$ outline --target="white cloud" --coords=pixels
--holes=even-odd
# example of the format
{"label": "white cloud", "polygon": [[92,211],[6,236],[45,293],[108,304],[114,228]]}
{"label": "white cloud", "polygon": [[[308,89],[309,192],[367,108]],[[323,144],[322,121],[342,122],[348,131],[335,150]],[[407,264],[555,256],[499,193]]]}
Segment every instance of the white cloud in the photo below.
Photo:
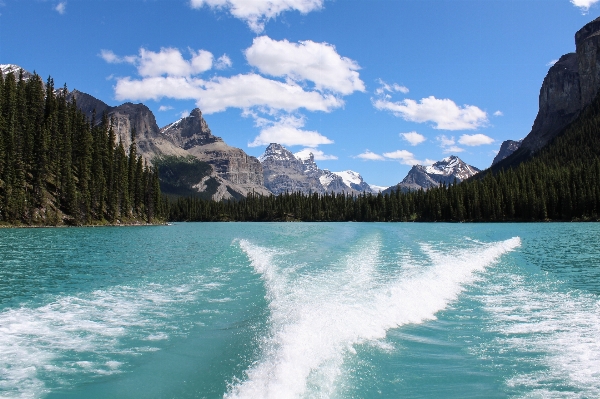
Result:
{"label": "white cloud", "polygon": [[[204,50],[195,51],[191,49],[189,50],[192,56],[189,60],[185,60],[179,49],[173,48],[162,48],[158,53],[140,47],[139,56],[128,56],[120,57],[110,50],[102,49],[99,55],[105,62],[114,64],[121,63],[129,63],[137,66],[138,73],[144,77],[153,77],[165,75],[176,77],[187,77],[201,73],[211,69],[213,65],[213,54]],[[221,63],[226,62],[229,58],[221,60]]]}
{"label": "white cloud", "polygon": [[272,143],[278,143],[287,146],[294,146],[299,145],[313,148],[323,144],[331,144],[334,142],[316,131],[309,131],[300,129],[305,125],[305,119],[302,117],[288,116],[281,117],[276,121],[269,121],[263,118],[257,118],[256,124],[263,127],[259,135],[247,146],[251,147],[255,147]]}
{"label": "white cloud", "polygon": [[420,161],[416,160],[414,154],[406,150],[395,150],[397,151],[382,153],[385,158],[396,160],[403,164],[408,165],[414,165],[422,163]]}
{"label": "white cloud", "polygon": [[378,154],[374,153],[367,149],[366,151],[356,156],[356,158],[359,158],[365,160],[367,160],[382,161],[386,159],[382,156]]}
{"label": "white cloud", "polygon": [[120,57],[117,56],[114,52],[110,50],[102,49],[99,55],[100,57],[104,59],[105,62],[110,63],[118,63],[122,62]]}
{"label": "white cloud", "polygon": [[355,61],[339,55],[334,46],[327,43],[317,43],[309,40],[291,44],[288,40],[277,41],[265,36],[254,38],[252,46],[245,50],[245,55],[249,64],[257,68],[262,73],[277,77],[283,77],[297,81],[310,81],[314,83],[317,90],[330,90],[345,95],[351,94],[355,91],[365,91],[364,83],[360,80],[358,71],[360,67]]}
{"label": "white cloud", "polygon": [[59,2],[55,8],[55,11],[62,15],[65,14],[66,10],[66,8],[67,2],[65,1],[61,2]]}
{"label": "white cloud", "polygon": [[458,143],[469,146],[477,146],[489,144],[493,143],[495,140],[485,135],[481,134],[476,134],[470,135],[464,134],[459,138]]}
{"label": "white cloud", "polygon": [[337,160],[338,158],[337,156],[333,155],[328,155],[326,154],[322,151],[315,148],[305,148],[300,151],[294,154],[297,158],[302,159],[308,159],[310,154],[312,153],[314,158],[314,160]]}
{"label": "white cloud", "polygon": [[215,68],[220,70],[225,69],[226,69],[232,66],[232,62],[230,58],[225,54],[222,55],[222,56],[217,59],[214,65]]}
{"label": "white cloud", "polygon": [[454,154],[462,152],[464,152],[464,149],[460,147],[456,146],[448,146],[450,147],[445,147],[443,150],[444,153],[450,154]]}
{"label": "white cloud", "polygon": [[577,7],[581,9],[582,13],[585,14],[588,12],[590,7],[599,1],[600,0],[571,0],[571,3]]}
{"label": "white cloud", "polygon": [[259,106],[275,110],[284,110],[290,112],[303,108],[310,111],[323,111],[328,112],[343,105],[344,101],[332,95],[324,95],[318,92],[306,91],[298,85],[293,83],[285,83],[268,79],[256,74],[234,75],[228,78],[219,77],[209,81],[184,77],[148,77],[141,80],[133,80],[128,77],[119,79],[115,87],[115,96],[117,100],[123,100],[142,101],[151,99],[158,100],[164,97],[176,99],[195,99],[198,106],[207,114],[223,111],[231,107],[244,109]]}
{"label": "white cloud", "polygon": [[558,59],[556,59],[549,61],[546,65],[546,66],[550,66],[550,67],[554,65],[557,61],[558,63]]}
{"label": "white cloud", "polygon": [[380,85],[380,87],[375,90],[375,94],[382,96],[384,96],[386,92],[390,92],[391,93],[396,92],[400,92],[404,94],[406,94],[410,91],[407,87],[397,84],[398,83],[389,84],[385,82],[381,79],[376,80]]}
{"label": "white cloud", "polygon": [[400,133],[401,137],[408,142],[413,146],[415,146],[425,141],[426,141],[426,137],[420,134],[415,131],[411,131],[413,132],[404,133]]}
{"label": "white cloud", "polygon": [[180,118],[185,118],[189,116],[190,114],[189,109],[188,111],[187,109],[183,111],[179,114]]}
{"label": "white cloud", "polygon": [[442,148],[444,153],[459,153],[464,151],[464,149],[455,145],[456,143],[454,137],[448,137],[444,135],[441,135],[435,138],[440,143],[440,147]]}
{"label": "white cloud", "polygon": [[420,102],[414,100],[408,99],[398,102],[392,102],[385,99],[378,99],[373,101],[375,108],[390,111],[396,115],[401,117],[405,120],[419,123],[428,122],[432,122],[436,124],[435,128],[445,130],[466,130],[475,129],[488,123],[487,113],[475,106],[470,105],[458,106],[450,99],[438,99],[433,96],[421,99]]}
{"label": "white cloud", "polygon": [[499,111],[495,111],[493,115],[497,117],[502,116],[504,115],[502,111],[498,110]]}
{"label": "white cloud", "polygon": [[244,20],[255,33],[261,33],[264,29],[264,25],[269,19],[273,19],[283,12],[293,10],[305,14],[322,8],[324,0],[190,0],[190,6],[193,8],[201,8],[206,5],[206,6],[217,9],[226,9],[235,17],[239,19]]}
{"label": "white cloud", "polygon": [[169,106],[161,105],[158,110],[160,112],[168,111],[174,109],[172,106]]}
{"label": "white cloud", "polygon": [[192,50],[192,57],[189,61],[184,59],[180,51],[175,48],[161,48],[160,52],[155,52],[141,48],[139,53],[138,66],[138,72],[141,76],[148,77],[160,76],[165,74],[171,76],[180,77],[189,76],[201,73],[211,69],[213,61],[213,56],[210,52],[203,50],[196,52]]}

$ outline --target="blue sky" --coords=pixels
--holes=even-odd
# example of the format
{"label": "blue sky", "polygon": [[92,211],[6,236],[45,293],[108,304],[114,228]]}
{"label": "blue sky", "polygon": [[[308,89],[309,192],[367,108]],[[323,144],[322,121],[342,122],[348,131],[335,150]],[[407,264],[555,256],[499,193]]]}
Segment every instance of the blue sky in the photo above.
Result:
{"label": "blue sky", "polygon": [[13,63],[44,76],[52,75],[56,84],[89,93],[113,106],[127,101],[142,102],[153,111],[161,127],[199,106],[214,134],[254,156],[261,155],[268,142],[279,142],[294,152],[313,151],[320,167],[336,171],[350,169],[360,172],[368,183],[384,186],[399,183],[414,163],[430,163],[452,154],[481,169],[488,167],[503,140],[523,138],[529,131],[537,112],[539,89],[551,62],[574,49],[574,33],[599,15],[598,0],[414,0],[184,0],[178,1],[0,0],[0,64]]}

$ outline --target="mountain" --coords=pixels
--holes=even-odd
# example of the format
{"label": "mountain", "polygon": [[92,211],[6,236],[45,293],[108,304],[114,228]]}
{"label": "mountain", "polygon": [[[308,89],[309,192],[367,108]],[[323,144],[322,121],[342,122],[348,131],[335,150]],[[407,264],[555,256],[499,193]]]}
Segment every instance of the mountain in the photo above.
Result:
{"label": "mountain", "polygon": [[196,108],[188,116],[181,119],[160,129],[160,134],[199,160],[206,162],[212,166],[216,175],[225,181],[231,183],[230,188],[244,195],[249,192],[265,195],[271,194],[264,186],[263,169],[261,164],[257,158],[248,155],[241,149],[229,146],[219,137],[213,135],[200,110]]}
{"label": "mountain", "polygon": [[28,80],[33,74],[23,69],[19,66],[14,64],[0,64],[0,73],[4,76],[12,72],[18,80],[20,71],[23,70],[23,76],[24,80]]}
{"label": "mountain", "polygon": [[518,150],[521,145],[523,140],[516,141],[512,140],[505,140],[501,145],[498,153],[491,164],[494,165],[504,159],[511,155],[517,150]]}
{"label": "mountain", "polygon": [[575,35],[576,52],[563,55],[549,70],[540,89],[539,102],[539,110],[530,132],[523,140],[519,148],[511,155],[493,164],[492,171],[515,166],[528,159],[564,131],[566,127],[574,121],[585,107],[589,105],[596,96],[600,88],[600,17],[580,29]]}
{"label": "mountain", "polygon": [[279,144],[271,143],[266,149],[263,155],[258,158],[262,165],[264,177],[264,186],[276,195],[287,192],[317,193],[321,194],[325,192],[324,188],[320,182],[318,174],[313,173],[314,168],[310,161],[306,163],[299,159],[291,152]]}
{"label": "mountain", "polygon": [[426,190],[438,186],[442,183],[449,185],[455,181],[460,182],[469,178],[480,172],[480,170],[463,162],[461,159],[455,156],[450,156],[429,166],[418,165],[414,165],[403,180],[396,185],[388,188],[382,192],[384,194],[399,190],[404,192],[422,189]]}
{"label": "mountain", "polygon": [[[190,115],[159,129],[152,111],[143,104],[126,103],[116,107],[112,107],[88,94],[74,90],[67,95],[68,100],[74,99],[81,110],[91,121],[95,110],[96,123],[100,123],[104,112],[113,122],[117,137],[127,149],[131,142],[131,129],[135,127],[138,152],[150,164],[158,163],[172,172],[165,174],[161,173],[161,183],[165,193],[181,195],[184,191],[187,195],[195,194],[205,198],[211,198],[216,200],[238,198],[250,192],[269,194],[263,184],[262,164],[254,157],[249,156],[240,149],[228,146],[221,138],[213,135],[199,109],[194,109]],[[209,169],[197,166],[192,169],[205,172],[195,177],[189,174],[190,166],[190,157],[211,165]],[[181,179],[174,171],[188,171],[185,179]]]}
{"label": "mountain", "polygon": [[312,152],[307,155],[294,154],[278,143],[271,143],[266,149],[264,154],[258,157],[263,166],[265,186],[275,195],[287,192],[295,192],[299,191],[306,194],[315,193],[323,194],[327,192],[357,194],[364,191],[372,192],[370,187],[358,173],[352,171],[336,172],[320,169],[316,163]]}

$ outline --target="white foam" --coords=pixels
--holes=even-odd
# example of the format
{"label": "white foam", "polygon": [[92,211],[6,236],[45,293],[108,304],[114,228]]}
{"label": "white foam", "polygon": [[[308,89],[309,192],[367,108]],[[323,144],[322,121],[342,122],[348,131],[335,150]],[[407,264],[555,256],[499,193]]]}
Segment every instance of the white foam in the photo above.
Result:
{"label": "white foam", "polygon": [[576,291],[562,292],[550,282],[543,284],[526,280],[521,276],[512,274],[505,274],[498,279],[502,282],[491,287],[491,293],[480,296],[485,309],[490,315],[490,331],[499,337],[484,350],[489,355],[497,352],[508,353],[516,362],[529,366],[532,371],[518,373],[506,382],[509,386],[530,392],[529,396],[548,398],[600,398],[600,300],[595,296]]}
{"label": "white foam", "polygon": [[432,262],[419,273],[415,273],[413,268],[405,275],[401,272],[393,282],[379,275],[380,257],[380,243],[376,237],[359,245],[339,262],[325,272],[295,273],[293,267],[287,269],[278,251],[254,245],[244,239],[240,241],[241,248],[246,252],[254,269],[264,280],[271,313],[271,333],[262,344],[263,355],[259,361],[246,372],[246,380],[231,385],[226,398],[295,398],[307,395],[311,397],[331,397],[341,379],[345,357],[355,355],[354,344],[380,342],[385,338],[388,330],[409,323],[418,323],[435,318],[435,314],[449,305],[474,278],[474,274],[497,261],[501,255],[512,250],[520,245],[520,238],[515,238],[494,244],[480,245],[447,256],[424,247]]}
{"label": "white foam", "polygon": [[68,384],[63,376],[76,374],[105,375],[123,372],[123,357],[154,350],[147,347],[131,348],[128,340],[166,340],[168,336],[164,329],[171,331],[166,321],[179,313],[176,304],[194,299],[195,291],[188,286],[167,287],[156,283],[140,287],[122,286],[81,295],[60,297],[45,306],[8,309],[0,313],[0,398],[39,398],[52,389],[44,383],[51,380],[54,385]]}

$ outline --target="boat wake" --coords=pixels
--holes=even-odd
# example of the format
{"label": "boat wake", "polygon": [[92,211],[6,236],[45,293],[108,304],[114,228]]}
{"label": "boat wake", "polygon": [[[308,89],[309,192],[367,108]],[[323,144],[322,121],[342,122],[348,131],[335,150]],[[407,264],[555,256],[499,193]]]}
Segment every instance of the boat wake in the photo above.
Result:
{"label": "boat wake", "polygon": [[356,353],[355,346],[364,343],[378,343],[385,338],[388,330],[404,325],[435,319],[436,313],[446,308],[476,278],[478,273],[497,262],[502,255],[520,246],[519,237],[490,244],[478,244],[446,254],[437,252],[427,245],[421,246],[429,260],[424,264],[409,261],[410,257],[402,256],[400,271],[390,276],[389,269],[398,269],[392,265],[384,265],[380,240],[375,236],[355,246],[353,250],[323,271],[306,271],[307,267],[289,262],[293,254],[255,245],[244,239],[238,243],[250,260],[252,266],[265,282],[270,310],[270,333],[261,344],[262,356],[247,372],[244,380],[232,383],[225,398],[270,398],[333,397],[343,376],[343,365],[346,358]]}

